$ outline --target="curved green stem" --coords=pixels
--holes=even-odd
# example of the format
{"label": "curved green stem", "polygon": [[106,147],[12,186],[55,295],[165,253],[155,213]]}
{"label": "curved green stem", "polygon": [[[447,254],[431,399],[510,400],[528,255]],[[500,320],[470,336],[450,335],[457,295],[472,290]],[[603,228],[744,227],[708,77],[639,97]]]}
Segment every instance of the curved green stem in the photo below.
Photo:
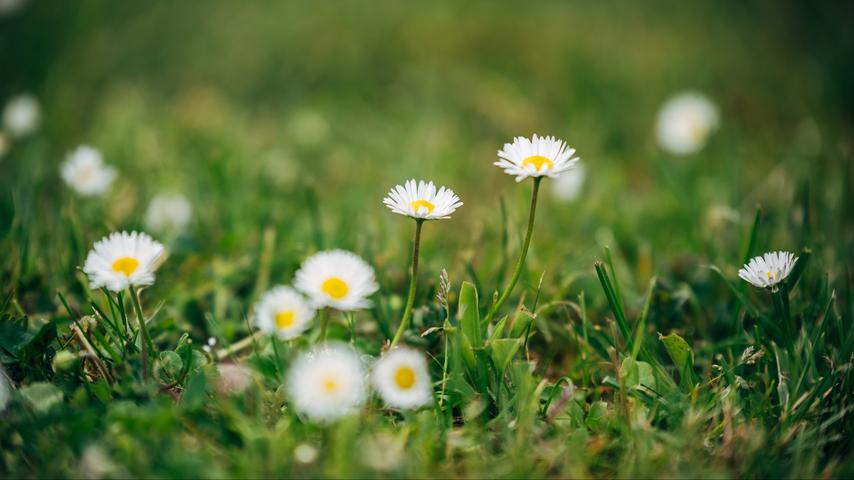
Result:
{"label": "curved green stem", "polygon": [[416,226],[411,265],[411,274],[409,290],[406,304],[400,325],[394,336],[390,346],[392,347],[396,346],[402,337],[403,333],[408,327],[414,304],[416,289],[418,264],[419,258],[421,231],[424,219],[416,219]]}
{"label": "curved green stem", "polygon": [[153,345],[149,334],[144,316],[142,312],[141,305],[138,292],[134,288],[132,285],[129,288],[137,318],[139,323],[140,331],[142,335],[141,347],[143,380],[147,380],[149,375],[149,349],[153,354]]}
{"label": "curved green stem", "polygon": [[322,308],[318,313],[320,317],[320,333],[318,338],[317,343],[321,343],[325,342],[327,330],[329,318],[329,314],[328,313],[327,308]]}
{"label": "curved green stem", "polygon": [[488,324],[494,317],[497,312],[506,301],[510,295],[518,280],[524,267],[527,254],[531,241],[535,217],[538,194],[540,184],[543,177],[535,177],[534,182],[528,222],[527,230],[519,259],[512,277],[509,283],[497,301],[492,306],[488,312],[484,322]]}

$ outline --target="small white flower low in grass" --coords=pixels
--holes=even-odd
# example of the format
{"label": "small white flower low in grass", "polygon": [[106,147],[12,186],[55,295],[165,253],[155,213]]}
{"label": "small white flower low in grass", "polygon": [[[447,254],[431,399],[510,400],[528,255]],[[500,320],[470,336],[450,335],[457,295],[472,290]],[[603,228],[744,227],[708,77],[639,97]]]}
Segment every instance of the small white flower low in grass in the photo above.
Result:
{"label": "small white flower low in grass", "polygon": [[116,232],[98,241],[88,255],[82,270],[88,275],[91,289],[98,289],[104,287],[114,292],[119,292],[131,287],[152,285],[155,280],[155,272],[164,259],[165,251],[163,245],[152,239],[149,235],[139,232]]}
{"label": "small white flower low in grass", "polygon": [[62,164],[60,172],[63,179],[75,192],[82,196],[95,196],[104,193],[114,181],[117,175],[116,169],[103,163],[103,159],[99,151],[90,146],[84,145],[73,150]]}
{"label": "small white flower low in grass", "polygon": [[762,288],[773,288],[788,277],[792,270],[798,259],[790,252],[779,251],[766,253],[764,255],[755,257],[740,269],[738,273],[739,277],[757,287]]}
{"label": "small white flower low in grass", "polygon": [[41,113],[39,104],[36,98],[28,94],[24,94],[12,98],[7,103],[4,109],[2,118],[4,130],[12,137],[20,138],[30,135],[39,127],[41,119]]}
{"label": "small white flower low in grass", "polygon": [[295,410],[318,422],[328,422],[358,411],[366,398],[366,373],[359,355],[347,345],[335,343],[321,345],[301,354],[293,363],[288,374],[287,388],[292,405]]}
{"label": "small white flower low in grass", "polygon": [[433,182],[416,181],[412,179],[407,181],[402,185],[398,185],[391,189],[382,202],[395,213],[418,219],[432,220],[437,219],[448,219],[453,212],[463,204],[453,191],[443,186],[437,190]]}
{"label": "small white flower low in grass", "polygon": [[503,169],[506,174],[515,176],[518,183],[529,177],[538,177],[547,176],[551,178],[557,178],[562,174],[574,168],[580,160],[573,156],[576,150],[567,146],[564,141],[551,137],[541,137],[535,134],[532,139],[517,136],[512,144],[505,144],[503,149],[498,152],[499,161],[493,164]]}
{"label": "small white flower low in grass", "polygon": [[357,255],[351,252],[338,249],[319,252],[307,259],[296,273],[294,284],[296,288],[308,296],[314,308],[330,307],[342,311],[349,311],[368,308],[372,305],[368,297],[377,291],[379,287],[376,282],[373,268]]}
{"label": "small white flower low in grass", "polygon": [[708,98],[700,94],[692,92],[687,92],[676,95],[665,102],[658,114],[656,126],[656,133],[659,144],[667,151],[676,155],[685,155],[697,152],[704,147],[710,134],[718,127],[719,115],[716,107]]}
{"label": "small white flower low in grass", "polygon": [[580,195],[584,182],[586,174],[585,169],[583,164],[579,163],[575,168],[562,175],[551,183],[551,191],[554,198],[562,202],[570,202],[574,200]]}
{"label": "small white flower low in grass", "polygon": [[412,409],[420,407],[430,402],[432,398],[432,383],[428,372],[426,359],[423,354],[415,350],[403,347],[399,347],[390,351],[377,361],[372,371],[372,382],[384,401],[391,407],[403,409]]}
{"label": "small white flower low in grass", "polygon": [[261,297],[256,307],[254,323],[257,328],[265,333],[277,335],[281,339],[291,339],[299,336],[310,326],[315,315],[315,310],[309,305],[304,297],[293,289],[286,286],[276,286]]}
{"label": "small white flower low in grass", "polygon": [[192,207],[188,199],[182,195],[178,194],[172,194],[162,193],[154,196],[149,204],[145,217],[145,224],[147,228],[157,231],[182,231],[192,218]]}

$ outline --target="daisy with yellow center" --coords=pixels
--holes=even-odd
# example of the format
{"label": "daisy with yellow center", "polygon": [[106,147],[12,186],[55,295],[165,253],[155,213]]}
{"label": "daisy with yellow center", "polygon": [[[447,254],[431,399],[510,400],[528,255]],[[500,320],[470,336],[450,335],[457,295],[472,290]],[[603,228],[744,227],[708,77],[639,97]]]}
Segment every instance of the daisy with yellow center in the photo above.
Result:
{"label": "daisy with yellow center", "polygon": [[403,347],[393,349],[385,354],[374,366],[372,374],[372,383],[387,405],[394,408],[407,409],[414,409],[422,406],[430,402],[432,398],[432,384],[424,355],[415,350]]}
{"label": "daisy with yellow center", "polygon": [[115,232],[95,243],[86,260],[83,269],[89,280],[91,289],[105,288],[114,292],[129,291],[137,318],[142,338],[141,346],[143,379],[148,379],[149,363],[149,350],[153,350],[154,346],[149,335],[142,309],[137,288],[152,285],[155,280],[155,272],[165,258],[165,250],[162,244],[154,240],[147,234],[135,231],[130,233],[126,232]]}
{"label": "daisy with yellow center", "polygon": [[451,190],[443,186],[437,189],[433,182],[417,181],[413,179],[407,181],[402,185],[398,185],[391,189],[382,202],[395,213],[418,219],[430,220],[435,219],[449,219],[451,214],[463,204],[457,195]]}
{"label": "daisy with yellow center", "polygon": [[416,181],[412,179],[391,189],[383,203],[395,213],[411,217],[416,221],[415,235],[411,260],[410,283],[407,301],[399,327],[391,343],[392,347],[397,345],[408,326],[414,304],[419,256],[421,231],[424,220],[447,219],[459,207],[463,205],[458,196],[451,190],[443,186],[437,190],[433,182]]}
{"label": "daisy with yellow center", "polygon": [[562,174],[574,168],[580,159],[573,157],[575,149],[569,147],[561,140],[551,137],[540,137],[535,134],[532,139],[521,137],[516,137],[513,143],[504,145],[503,149],[498,152],[499,160],[493,164],[503,169],[505,173],[516,177],[516,181],[520,182],[529,177],[540,177],[547,176],[553,178],[557,178]]}
{"label": "daisy with yellow center", "polygon": [[770,252],[753,258],[738,271],[739,277],[755,286],[759,288],[770,288],[774,289],[778,284],[786,279],[791,272],[798,259],[790,252],[778,251],[780,252]]}
{"label": "daisy with yellow center", "polygon": [[254,324],[259,330],[269,334],[274,334],[284,340],[296,338],[309,328],[315,315],[315,311],[302,296],[292,288],[285,286],[276,286],[261,297],[255,308]]}
{"label": "daisy with yellow center", "polygon": [[307,295],[314,308],[330,307],[342,311],[349,311],[367,308],[371,307],[371,301],[367,298],[378,290],[373,268],[357,255],[351,252],[340,250],[330,250],[317,253],[306,260],[295,274],[294,284],[297,289]]}
{"label": "daisy with yellow center", "polygon": [[336,343],[328,343],[319,346],[308,352],[301,354],[293,363],[288,374],[287,388],[292,406],[295,410],[315,421],[330,422],[348,414],[355,413],[364,402],[366,395],[365,379],[366,373],[359,355],[348,346]]}
{"label": "daisy with yellow center", "polygon": [[579,158],[574,157],[575,149],[567,146],[565,142],[554,137],[540,137],[534,133],[533,139],[517,136],[512,144],[505,144],[503,149],[498,152],[499,160],[493,164],[503,169],[505,173],[515,176],[518,183],[529,177],[534,179],[527,229],[518,261],[513,274],[510,280],[497,300],[492,305],[483,321],[488,324],[492,320],[497,312],[509,297],[519,278],[523,269],[532,236],[540,183],[544,177],[559,179],[561,175],[576,168],[579,163]]}
{"label": "daisy with yellow center", "polygon": [[96,242],[87,257],[83,269],[88,277],[91,289],[98,289],[104,287],[114,292],[119,292],[127,289],[132,286],[147,286],[153,284],[155,279],[154,271],[158,268],[164,257],[165,250],[162,244],[152,239],[149,235],[139,232],[116,232]]}
{"label": "daisy with yellow center", "polygon": [[[356,254],[342,250],[330,250],[317,253],[306,260],[295,274],[294,286],[309,298],[312,307],[320,310],[320,334],[318,341],[325,340],[328,321],[327,307],[346,312],[368,308],[372,305],[368,297],[377,291],[379,287],[376,282],[373,268]],[[348,315],[351,327],[351,333],[355,331],[354,316]]]}
{"label": "daisy with yellow center", "polygon": [[71,152],[62,165],[60,172],[61,176],[68,186],[72,188],[77,194],[86,197],[101,195],[110,187],[117,175],[116,169],[105,164],[100,152],[91,146],[83,145]]}

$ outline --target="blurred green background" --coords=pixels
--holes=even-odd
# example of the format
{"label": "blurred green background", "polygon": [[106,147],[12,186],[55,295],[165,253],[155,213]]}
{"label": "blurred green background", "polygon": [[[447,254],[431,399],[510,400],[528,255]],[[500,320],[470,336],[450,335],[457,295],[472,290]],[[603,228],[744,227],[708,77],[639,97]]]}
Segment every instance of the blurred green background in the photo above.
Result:
{"label": "blurred green background", "polygon": [[[589,300],[591,322],[607,331],[609,312],[591,265],[610,246],[633,319],[652,275],[660,276],[647,333],[678,331],[693,345],[702,375],[711,375],[714,355],[726,350],[731,358],[744,348],[737,304],[727,286],[704,266],[716,264],[734,281],[758,206],[763,210],[755,254],[771,250],[814,250],[810,271],[795,294],[799,302],[825,297],[827,284],[839,289],[841,311],[850,318],[850,267],[854,242],[851,155],[854,120],[854,2],[805,2],[509,2],[31,1],[0,17],[0,103],[27,91],[41,102],[42,126],[33,136],[11,142],[0,163],[0,294],[37,323],[67,317],[55,294],[62,291],[81,312],[88,294],[79,267],[92,243],[113,230],[142,228],[148,202],[159,192],[178,192],[190,198],[194,213],[190,228],[176,235],[155,234],[171,251],[146,299],[155,313],[156,342],[170,348],[185,330],[199,346],[211,335],[226,343],[246,335],[246,312],[269,284],[289,283],[296,268],[314,250],[337,247],[355,250],[376,267],[381,288],[374,311],[360,313],[361,350],[375,355],[397,317],[405,290],[412,222],[389,212],[380,202],[390,187],[414,176],[452,187],[466,204],[448,221],[430,223],[425,230],[415,326],[421,330],[439,321],[433,299],[440,269],[447,268],[455,291],[463,279],[476,282],[484,304],[515,261],[528,210],[530,181],[519,185],[493,165],[498,150],[515,136],[555,135],[576,148],[587,172],[581,195],[571,202],[555,198],[546,179],[527,270],[516,293],[532,300],[543,273],[542,301],[575,300],[582,291]],[[655,141],[656,115],[667,98],[687,90],[702,92],[718,106],[721,125],[699,153],[682,156],[669,155]],[[222,458],[219,447],[236,439],[213,437],[210,457],[184,455],[197,440],[173,420],[176,441],[158,429],[139,428],[151,461],[177,465],[170,473],[188,476],[205,466],[213,477],[240,470],[256,475],[266,452],[233,451],[231,471],[204,458]],[[568,309],[539,317],[531,353],[543,378],[580,377],[579,342],[568,327],[574,320]],[[81,199],[62,182],[58,165],[80,143],[96,146],[120,174],[105,196]],[[166,426],[155,406],[114,403],[122,416],[147,415]],[[17,366],[13,379],[41,380],[52,372]],[[68,426],[82,450],[89,428],[82,417]],[[240,431],[249,450],[264,416]],[[612,370],[595,357],[594,385]],[[689,432],[684,438],[698,459],[707,453]],[[442,350],[434,337],[419,341],[428,353]],[[600,459],[601,471],[613,472],[607,449]],[[738,288],[762,302],[768,299],[740,282]],[[763,473],[764,450],[756,446],[755,461]],[[437,436],[428,430],[420,440],[432,446]],[[100,421],[100,412],[90,409],[86,423]],[[698,472],[690,459],[682,472]],[[669,452],[689,451],[677,442]],[[140,466],[129,471],[163,473]]]}
{"label": "blurred green background", "polygon": [[[385,211],[380,202],[390,186],[411,177],[431,179],[456,189],[466,204],[451,222],[429,229],[425,239],[429,262],[455,270],[470,257],[477,266],[491,259],[482,251],[497,242],[502,196],[514,227],[524,222],[527,192],[491,164],[499,147],[516,135],[549,134],[568,140],[586,165],[587,177],[581,199],[568,204],[546,203],[541,210],[532,271],[559,257],[576,267],[588,267],[602,244],[619,245],[630,259],[648,250],[655,268],[672,265],[675,257],[688,253],[736,263],[738,251],[724,251],[728,241],[737,242],[760,204],[771,213],[762,249],[798,248],[803,239],[790,234],[799,195],[809,190],[823,241],[847,253],[852,245],[848,168],[854,104],[854,38],[846,23],[853,10],[846,2],[753,2],[749,4],[676,2],[427,2],[414,4],[399,2],[80,2],[34,1],[0,20],[0,100],[21,92],[34,92],[43,106],[43,127],[37,136],[13,147],[3,161],[2,230],[9,232],[16,207],[20,221],[40,224],[28,230],[35,250],[81,203],[98,204],[97,213],[80,222],[85,245],[112,228],[138,228],[146,202],[156,191],[179,191],[190,197],[195,207],[194,250],[216,255],[253,254],[264,226],[275,226],[281,249],[303,251],[311,241],[377,253],[380,267],[388,260],[403,274],[403,250],[411,225]],[[681,158],[667,155],[655,144],[655,112],[669,96],[684,90],[703,91],[720,109],[721,126],[701,153]],[[80,143],[94,144],[122,174],[106,199],[80,202],[62,183],[56,171],[65,154]]]}

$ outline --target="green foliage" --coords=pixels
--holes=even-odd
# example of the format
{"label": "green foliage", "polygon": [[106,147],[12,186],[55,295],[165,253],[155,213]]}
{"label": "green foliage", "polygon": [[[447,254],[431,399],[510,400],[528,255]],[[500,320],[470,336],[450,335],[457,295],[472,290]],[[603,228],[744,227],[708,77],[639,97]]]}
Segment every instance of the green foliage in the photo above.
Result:
{"label": "green foliage", "polygon": [[[312,4],[293,2],[32,2],[14,16],[0,18],[0,106],[11,95],[30,90],[42,103],[42,126],[31,138],[9,138],[0,183],[0,478],[269,477],[851,478],[854,474],[854,300],[851,271],[854,233],[850,136],[852,121],[850,7],[825,3],[723,4],[719,2],[632,4],[562,3],[401,2]],[[317,327],[292,342],[252,336],[252,306],[269,287],[290,283],[302,260],[322,248],[353,249],[375,267],[380,288],[370,308],[348,316],[330,313],[328,335],[376,359],[394,333],[406,302],[411,225],[386,210],[379,201],[390,186],[415,176],[453,187],[466,204],[451,219],[426,223],[411,326],[400,341],[426,353],[436,401],[417,411],[397,411],[372,396],[361,411],[333,424],[314,424],[293,411],[284,385],[291,360],[317,340]],[[92,244],[110,231],[144,229],[147,204],[159,192],[183,192],[195,212],[186,230],[151,232],[170,251],[154,285],[140,292],[140,313],[131,294],[92,290],[80,269]],[[491,165],[502,143],[535,132],[562,137],[577,150],[588,173],[579,197],[570,203],[554,196],[555,179],[543,179],[532,241],[515,288],[493,318],[491,310],[511,277],[524,240],[532,185],[518,184]],[[667,97],[683,89],[699,89],[716,101],[721,125],[702,151],[677,158],[656,146],[656,111]],[[120,175],[102,197],[77,197],[57,174],[65,154],[80,143],[94,144]],[[757,289],[738,279],[737,269],[754,255],[781,249],[799,253],[795,268],[776,292]]]}

